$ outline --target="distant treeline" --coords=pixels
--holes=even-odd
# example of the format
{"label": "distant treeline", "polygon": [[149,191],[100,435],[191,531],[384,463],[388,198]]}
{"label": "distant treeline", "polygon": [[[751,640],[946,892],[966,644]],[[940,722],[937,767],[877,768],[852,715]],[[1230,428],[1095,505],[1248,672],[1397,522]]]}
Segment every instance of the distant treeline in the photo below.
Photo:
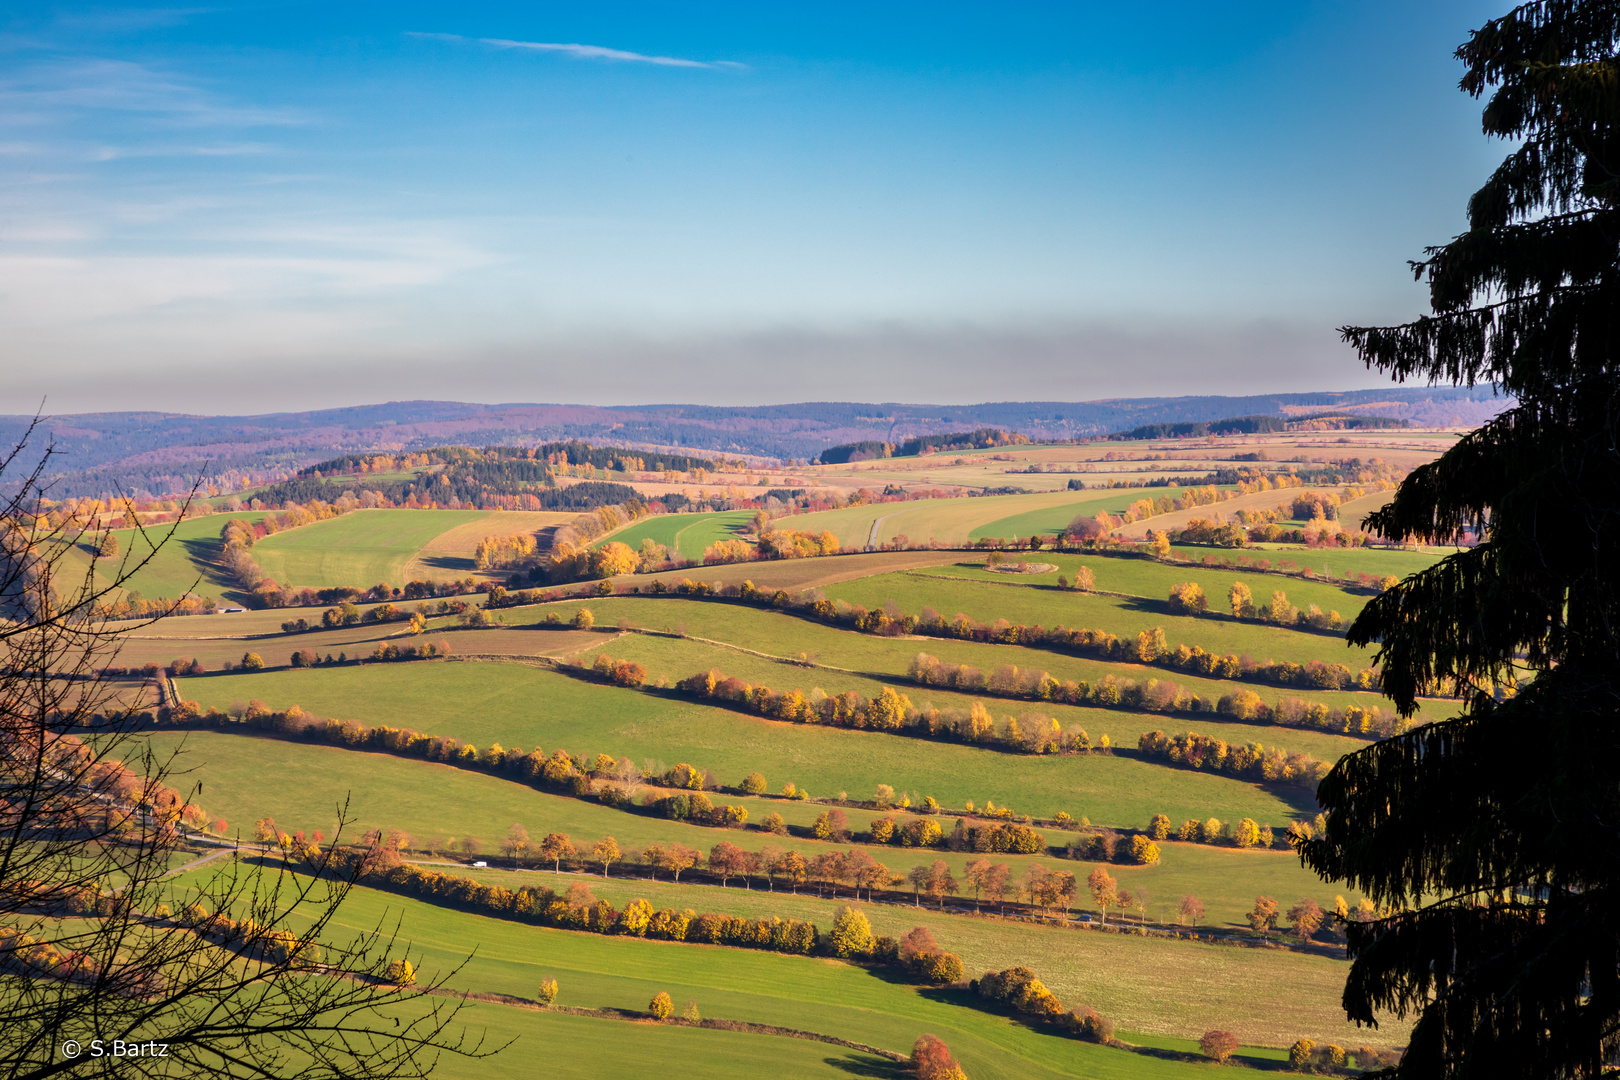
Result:
{"label": "distant treeline", "polygon": [[913,456],[928,452],[989,448],[1008,445],[1027,445],[1032,441],[1025,435],[994,428],[981,428],[976,431],[919,436],[898,444],[879,441],[860,441],[832,447],[822,451],[818,459],[821,464],[840,464],[858,461]]}
{"label": "distant treeline", "polygon": [[1318,414],[1310,416],[1294,418],[1259,415],[1244,416],[1204,422],[1160,423],[1145,425],[1107,436],[1110,440],[1127,441],[1233,434],[1253,434],[1308,430],[1333,430],[1410,428],[1411,421],[1386,417],[1339,414]]}
{"label": "distant treeline", "polygon": [[604,469],[651,471],[712,469],[728,463],[723,460],[662,452],[634,451],[616,447],[598,447],[576,439],[563,442],[548,442],[532,448],[505,446],[475,448],[464,446],[443,446],[401,455],[354,454],[328,460],[300,470],[299,477],[313,477],[356,474],[371,471],[393,471],[438,464],[453,466],[514,461],[538,462],[544,465],[587,465]]}
{"label": "distant treeline", "polygon": [[511,509],[548,510],[581,510],[623,502],[636,494],[626,486],[597,481],[559,488],[556,478],[560,470],[599,470],[631,476],[636,473],[696,472],[702,474],[735,462],[666,453],[646,453],[573,441],[546,443],[534,448],[445,446],[394,454],[353,454],[330,459],[299,471],[297,477],[271,485],[256,494],[263,504],[275,507],[286,503],[335,502],[346,491],[356,495],[370,491],[396,506],[445,505],[485,506],[495,500]]}
{"label": "distant treeline", "polygon": [[268,507],[288,503],[335,502],[345,493],[373,492],[383,501],[394,506],[449,505],[481,506],[492,496],[526,496],[521,509],[566,511],[592,509],[599,506],[618,504],[637,497],[633,488],[623,484],[599,481],[584,481],[564,487],[554,487],[548,467],[541,463],[520,460],[500,463],[486,462],[451,466],[442,472],[420,475],[408,480],[369,480],[359,477],[331,480],[300,478],[268,486],[253,496]]}

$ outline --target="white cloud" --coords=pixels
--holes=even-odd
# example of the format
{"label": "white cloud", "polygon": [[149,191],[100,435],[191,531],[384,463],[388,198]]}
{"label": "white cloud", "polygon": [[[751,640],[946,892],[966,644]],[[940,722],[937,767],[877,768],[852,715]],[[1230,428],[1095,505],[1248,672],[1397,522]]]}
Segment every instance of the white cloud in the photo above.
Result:
{"label": "white cloud", "polygon": [[574,43],[548,43],[496,38],[469,39],[460,35],[437,33],[410,32],[408,36],[455,42],[474,41],[497,48],[560,53],[582,59],[653,64],[659,66],[708,69],[725,67],[742,68],[747,66],[733,61],[708,62],[689,59],[645,54],[599,46]]}
{"label": "white cloud", "polygon": [[256,126],[301,124],[309,118],[291,110],[231,105],[180,79],[130,61],[91,58],[33,65],[0,82],[0,122],[12,124],[61,125],[64,112],[108,112],[142,114],[168,122],[190,126]]}

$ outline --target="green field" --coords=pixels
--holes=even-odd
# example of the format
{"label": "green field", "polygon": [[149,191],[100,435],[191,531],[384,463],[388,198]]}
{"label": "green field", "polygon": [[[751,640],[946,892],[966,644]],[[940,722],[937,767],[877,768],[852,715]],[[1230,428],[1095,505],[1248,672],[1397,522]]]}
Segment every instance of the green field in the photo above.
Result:
{"label": "green field", "polygon": [[[1079,1076],[1172,1076],[1189,1071],[1190,1066],[1050,1035],[974,1007],[967,990],[928,990],[893,981],[880,972],[838,961],[546,929],[439,908],[426,903],[361,889],[353,892],[329,932],[334,941],[399,917],[425,978],[466,962],[448,985],[457,989],[532,998],[541,978],[557,978],[560,1005],[640,1010],[661,989],[678,1004],[695,1000],[703,1015],[823,1032],[902,1052],[925,1030],[941,1036],[974,1077]],[[1110,990],[1166,1003],[1167,1016],[1146,1020],[1167,1035],[1194,1038],[1212,1013],[1249,1044],[1284,1046],[1305,1029],[1315,1036],[1344,1030],[1333,1001],[1344,964],[1321,958],[1067,931],[1055,936],[1064,955],[1036,969],[1074,967],[1090,985],[1065,1001],[1071,1006],[1109,1000]],[[1266,1009],[1262,987],[1284,980],[1300,988],[1288,1006]],[[908,919],[896,911],[887,920],[897,926],[924,921],[943,929],[940,919]],[[1131,965],[1144,959],[1157,974],[1144,977]],[[1054,933],[1030,927],[1050,949]],[[1133,1025],[1117,1012],[1126,1039]]]}
{"label": "green field", "polygon": [[[1318,573],[1329,571],[1341,578],[1366,573],[1380,577],[1388,575],[1402,577],[1429,567],[1456,549],[1423,547],[1411,550],[1392,548],[1312,548],[1280,544],[1266,544],[1247,547],[1242,552],[1256,559],[1267,558],[1275,565],[1286,559]],[[1235,553],[1230,550],[1217,550],[1202,546],[1172,545],[1172,550],[1185,552],[1191,560],[1198,561],[1211,554],[1223,556],[1235,562]]]}
{"label": "green field", "polygon": [[364,509],[264,538],[253,546],[252,553],[264,573],[284,586],[323,588],[348,585],[364,588],[383,581],[396,586],[405,584],[405,567],[430,540],[448,530],[489,515],[490,511],[464,510]]}
{"label": "green field", "polygon": [[[219,550],[219,535],[225,524],[234,517],[252,521],[263,517],[263,512],[245,512],[192,518],[177,524],[149,525],[144,531],[129,529],[112,530],[118,541],[120,554],[117,558],[97,560],[97,578],[104,584],[110,584],[118,572],[121,561],[129,571],[150,555],[150,560],[133,575],[124,587],[148,599],[163,598],[177,599],[189,591],[217,597],[234,588],[234,582],[224,576],[214,564]],[[81,544],[68,556],[81,568],[90,561]]]}
{"label": "green field", "polygon": [[[1195,1041],[1201,1031],[1199,1016],[1217,1015],[1234,1024],[1247,1042],[1278,1045],[1293,1041],[1290,1032],[1313,1031],[1352,1045],[1390,1045],[1405,1036],[1405,1025],[1359,1033],[1343,1020],[1338,1000],[1346,964],[1325,957],[1278,951],[1243,950],[1052,928],[1017,921],[940,912],[910,904],[860,903],[877,933],[900,938],[918,924],[928,927],[942,947],[961,956],[968,972],[975,974],[1021,963],[1032,967],[1064,1003],[1085,1003],[1117,1021],[1132,1039],[1143,1033]],[[646,898],[655,908],[674,907],[760,918],[776,915],[829,926],[838,909],[851,903],[850,898],[819,899],[811,892],[791,893],[622,879],[541,871],[439,869],[511,888],[538,883],[562,892],[575,881],[585,881],[595,895],[620,907],[631,898]],[[1289,1002],[1266,1001],[1264,993],[1248,999],[1244,988],[1266,977],[1299,989]],[[1175,981],[1183,970],[1196,970],[1218,981],[1194,991],[1195,1001],[1175,992]],[[1297,899],[1297,891],[1257,877],[1244,905],[1252,904],[1254,891]],[[1171,909],[1185,889],[1172,893],[1168,881],[1144,884]],[[1120,884],[1135,889],[1146,879],[1120,867]],[[1241,852],[1211,852],[1242,859]],[[1142,971],[1144,958],[1154,966]]]}
{"label": "green field", "polygon": [[605,538],[601,543],[622,542],[639,551],[643,541],[649,538],[664,546],[672,556],[700,562],[707,547],[722,540],[734,539],[741,528],[753,519],[754,511],[728,511],[708,514],[670,514],[647,518]]}
{"label": "green field", "polygon": [[1134,502],[1143,498],[1160,497],[1142,489],[1100,490],[1073,494],[1076,502],[1004,517],[976,527],[970,531],[969,538],[975,540],[984,537],[1009,539],[1043,535],[1053,535],[1067,528],[1074,518],[1083,513],[1089,518],[1101,510],[1120,515]]}
{"label": "green field", "polygon": [[746,1033],[578,1016],[473,1001],[458,1017],[474,1033],[486,1036],[490,1047],[508,1046],[494,1057],[472,1058],[442,1055],[431,1075],[450,1080],[529,1080],[536,1075],[536,1055],[544,1056],[544,1076],[561,1080],[587,1080],[644,1075],[651,1061],[666,1080],[753,1080],[778,1073],[845,1080],[851,1075],[892,1076],[887,1059],[819,1042]]}
{"label": "green field", "polygon": [[984,557],[965,556],[952,564],[916,571],[1037,587],[1053,587],[1059,574],[1072,579],[1080,566],[1091,569],[1097,591],[1129,594],[1165,603],[1172,587],[1185,581],[1197,582],[1204,590],[1212,612],[1229,612],[1227,596],[1234,581],[1247,583],[1258,604],[1266,602],[1273,591],[1283,590],[1297,607],[1318,604],[1324,611],[1337,610],[1347,618],[1361,609],[1370,597],[1364,593],[1322,581],[1259,572],[1236,566],[1222,567],[1169,563],[1138,557],[1034,551],[1009,557],[1006,562],[1046,563],[1057,568],[1044,574],[1015,574],[986,570]]}
{"label": "green field", "polygon": [[[885,685],[892,685],[917,707],[967,710],[979,700],[997,716],[1039,714],[1054,717],[1066,728],[1077,724],[1094,738],[1106,731],[1119,748],[1133,748],[1144,731],[1192,728],[1237,743],[1257,741],[1331,760],[1366,746],[1365,739],[1317,731],[1239,723],[1220,716],[1200,715],[1196,718],[973,695],[912,684],[900,677],[919,642],[885,641],[884,655],[871,656],[867,674],[808,669],[696,640],[637,634],[607,641],[587,651],[641,663],[655,681],[665,675],[672,682],[712,668],[755,685],[765,685],[780,691],[822,689],[832,694],[854,689],[869,698],[877,696]],[[1028,663],[1032,670],[1046,669],[1058,678],[1096,678],[1103,673],[1145,680],[1167,676],[1163,671],[1132,666],[1084,662],[1058,656],[1056,665],[1043,662],[1051,653],[944,641],[927,643],[930,653],[947,662],[984,665],[983,652],[996,647],[1017,655],[1000,655],[981,670],[994,670],[995,663]],[[1376,695],[1320,692],[1307,696],[1343,708],[1347,703],[1373,704],[1381,701]],[[1224,684],[1210,680],[1175,677],[1178,686],[1204,694],[1219,694]]]}
{"label": "green field", "polygon": [[[823,1032],[903,1052],[926,1030],[944,1039],[975,1080],[999,1077],[1169,1076],[1180,1070],[1154,1061],[1155,1070],[1142,1073],[1138,1057],[1081,1044],[1041,1033],[962,1005],[950,995],[894,984],[861,968],[838,962],[716,947],[609,937],[526,926],[437,908],[417,902],[358,890],[340,914],[341,927],[358,931],[374,925],[386,913],[400,913],[427,972],[450,969],[478,948],[452,986],[532,998],[542,977],[558,979],[561,1004],[643,1010],[655,992],[664,991],[677,1003],[694,1000],[705,1015]],[[822,1056],[847,1060],[850,1051],[820,1045]],[[533,1076],[534,1055],[543,1048],[524,1048]],[[630,1075],[645,1074],[646,1061]]]}
{"label": "green field", "polygon": [[1251,655],[1254,659],[1304,663],[1314,660],[1346,664],[1354,670],[1371,664],[1372,648],[1351,648],[1339,637],[1288,631],[1258,623],[1168,614],[1164,600],[1091,594],[989,580],[964,580],[945,576],[947,571],[927,569],[859,579],[827,586],[823,591],[828,598],[879,609],[891,601],[904,613],[917,614],[929,606],[948,619],[960,612],[987,624],[1003,618],[1014,624],[1094,628],[1132,639],[1142,631],[1161,626],[1170,644],[1198,645],[1217,654]]}
{"label": "green field", "polygon": [[813,531],[830,530],[846,548],[865,548],[873,535],[873,524],[879,522],[875,541],[881,545],[902,534],[915,543],[935,539],[946,544],[966,544],[982,526],[1035,513],[1062,519],[1064,525],[1084,508],[1100,509],[1108,499],[1117,497],[1117,493],[1061,491],[971,498],[935,499],[865,505],[795,516],[784,521],[790,528]]}
{"label": "green field", "polygon": [[576,680],[558,673],[512,664],[480,663],[428,664],[423,663],[216,675],[178,680],[182,696],[223,708],[238,700],[259,699],[278,709],[297,704],[318,715],[411,728],[484,746],[566,748],[571,752],[689,763],[732,779],[759,770],[778,788],[789,780],[818,794],[871,792],[880,783],[934,797],[947,807],[990,799],[1042,818],[1062,810],[1097,822],[1138,825],[1159,811],[1176,819],[1249,817],[1279,826],[1315,812],[1312,797],[1301,788],[1272,789],[1218,775],[1173,769],[1125,756],[1037,757],[878,733],[769,721],[719,708]]}
{"label": "green field", "polygon": [[[802,851],[807,858],[829,848],[826,843],[802,836],[779,837],[755,829],[718,829],[617,810],[595,802],[541,792],[516,782],[432,762],[219,732],[195,732],[186,737],[181,763],[186,785],[204,785],[198,801],[213,816],[224,816],[232,829],[250,835],[254,821],[271,816],[281,829],[335,834],[339,805],[347,804],[351,820],[346,835],[352,838],[372,829],[403,829],[425,850],[443,851],[447,839],[478,838],[485,854],[495,858],[511,824],[520,823],[535,837],[555,830],[589,841],[612,834],[625,851],[638,851],[653,843],[682,843],[704,852],[723,839],[755,851],[769,844]],[[1110,869],[1128,889],[1146,888],[1155,900],[1149,917],[1167,917],[1182,894],[1195,894],[1207,904],[1206,926],[1242,928],[1255,895],[1263,893],[1290,899],[1312,894],[1328,907],[1335,891],[1355,901],[1360,894],[1326,886],[1302,868],[1293,853],[1246,851],[1197,844],[1165,843],[1160,863],[1150,867],[1118,866]],[[824,805],[774,798],[716,795],[717,801],[746,805],[753,826],[776,811],[794,828],[807,828]],[[872,856],[899,874],[920,863],[943,857],[960,879],[973,854],[867,844]],[[1065,866],[1084,878],[1092,864],[1045,856],[999,855],[1020,876],[1031,862]],[[851,806],[845,809],[852,828],[863,831],[880,812]],[[704,899],[710,886],[683,886],[700,894],[682,905],[730,905],[731,899]],[[162,752],[179,747],[181,736],[163,735],[153,745]],[[1048,827],[1047,843],[1062,846],[1071,834]],[[1090,900],[1081,898],[1076,908],[1091,909]],[[891,811],[896,820],[908,820],[905,812]]]}

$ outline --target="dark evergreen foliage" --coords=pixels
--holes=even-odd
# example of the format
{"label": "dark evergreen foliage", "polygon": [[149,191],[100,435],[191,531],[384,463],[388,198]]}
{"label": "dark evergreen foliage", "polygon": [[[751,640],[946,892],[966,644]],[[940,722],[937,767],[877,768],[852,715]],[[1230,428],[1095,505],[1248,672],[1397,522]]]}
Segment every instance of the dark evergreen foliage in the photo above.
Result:
{"label": "dark evergreen foliage", "polygon": [[[1401,327],[1345,329],[1366,362],[1398,378],[1498,386],[1519,403],[1413,474],[1371,524],[1389,536],[1445,540],[1481,530],[1485,541],[1409,578],[1369,604],[1348,635],[1357,644],[1380,642],[1386,691],[1408,715],[1419,694],[1456,687],[1471,700],[1462,715],[1374,745],[1343,760],[1320,786],[1327,832],[1301,846],[1305,862],[1328,878],[1344,879],[1395,911],[1384,919],[1348,927],[1353,966],[1344,997],[1351,1018],[1372,1023],[1379,1013],[1419,1016],[1398,1076],[1559,1078],[1612,1075],[1620,1048],[1620,758],[1620,378],[1620,2],[1549,1],[1524,5],[1483,27],[1457,52],[1467,69],[1462,88],[1488,98],[1483,129],[1517,146],[1470,202],[1468,230],[1412,267],[1430,283],[1433,314]],[[1533,731],[1538,752],[1525,754],[1520,739]]]}
{"label": "dark evergreen foliage", "polygon": [[867,440],[831,447],[823,451],[818,459],[823,464],[836,464],[884,458],[916,456],[924,452],[940,452],[1030,443],[1026,436],[995,428],[982,428],[974,431],[913,437],[901,443]]}
{"label": "dark evergreen foliage", "polygon": [[1213,435],[1270,433],[1294,430],[1349,430],[1403,428],[1412,427],[1410,420],[1354,414],[1315,414],[1301,417],[1281,417],[1261,415],[1237,417],[1205,422],[1159,423],[1139,426],[1130,430],[1109,435],[1110,440],[1126,441],[1208,436]]}

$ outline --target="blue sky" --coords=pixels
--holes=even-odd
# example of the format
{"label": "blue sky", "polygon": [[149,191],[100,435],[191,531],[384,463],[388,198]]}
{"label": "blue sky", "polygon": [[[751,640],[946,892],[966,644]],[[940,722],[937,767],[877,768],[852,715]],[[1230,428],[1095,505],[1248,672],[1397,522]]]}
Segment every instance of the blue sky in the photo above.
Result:
{"label": "blue sky", "polygon": [[1367,3],[621,5],[252,4],[190,9],[8,5],[0,31],[0,413],[133,408],[245,413],[410,398],[505,401],[754,403],[830,399],[958,402],[1345,388],[1378,384],[1337,341],[1335,325],[1408,319],[1425,305],[1404,261],[1459,231],[1466,198],[1504,152],[1478,135],[1478,105],[1458,92],[1453,49],[1500,5]]}

